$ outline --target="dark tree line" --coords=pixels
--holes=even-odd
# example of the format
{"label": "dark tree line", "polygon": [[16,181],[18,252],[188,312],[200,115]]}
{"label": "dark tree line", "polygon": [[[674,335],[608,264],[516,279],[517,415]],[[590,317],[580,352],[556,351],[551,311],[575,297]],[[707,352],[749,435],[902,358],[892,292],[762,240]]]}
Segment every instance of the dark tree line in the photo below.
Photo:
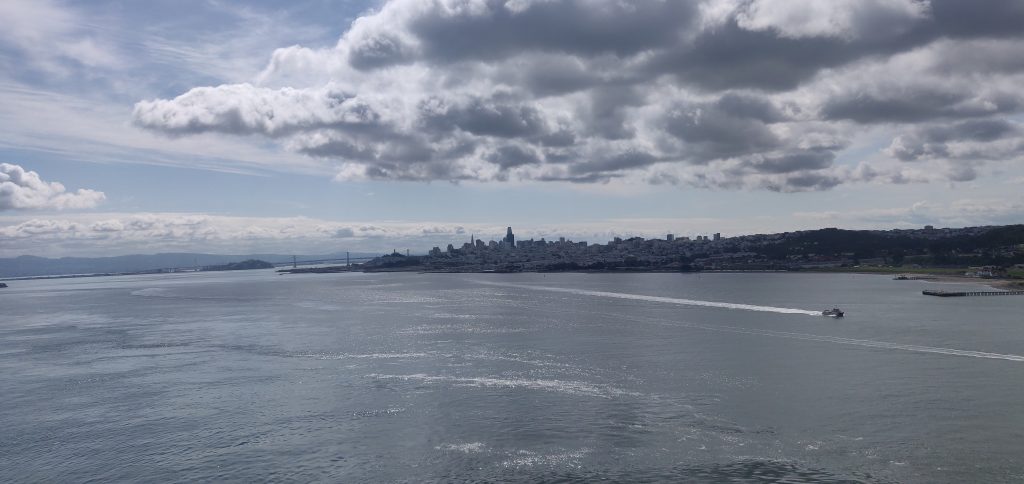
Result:
{"label": "dark tree line", "polygon": [[831,229],[801,232],[773,244],[757,249],[759,253],[775,260],[782,260],[792,256],[805,256],[811,254],[830,256],[852,255],[853,259],[886,258],[891,264],[900,265],[910,256],[927,256],[927,262],[937,265],[960,265],[965,264],[1006,265],[1024,263],[1024,250],[1020,249],[1024,241],[1024,225],[1013,225],[993,228],[976,235],[955,235],[934,239],[911,234]]}

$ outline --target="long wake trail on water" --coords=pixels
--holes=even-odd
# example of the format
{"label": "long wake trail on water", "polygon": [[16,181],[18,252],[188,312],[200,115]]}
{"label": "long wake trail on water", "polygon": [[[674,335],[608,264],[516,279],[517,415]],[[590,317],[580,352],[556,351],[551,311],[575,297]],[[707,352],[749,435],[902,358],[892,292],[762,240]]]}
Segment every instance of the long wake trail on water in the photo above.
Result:
{"label": "long wake trail on water", "polygon": [[[966,357],[1024,362],[1024,356],[918,345],[810,334],[767,330],[729,326],[715,326],[639,316],[626,316],[632,319],[647,320],[663,324],[726,333],[756,335],[866,347]],[[685,305],[712,307],[793,314],[802,314],[820,316],[820,312],[797,309],[695,300],[642,295],[555,287],[497,283],[485,281],[478,281],[483,284],[601,297],[647,301]]]}
{"label": "long wake trail on water", "polygon": [[810,341],[826,342],[865,347],[879,348],[968,357],[1024,362],[1024,356],[947,348],[857,339],[790,332],[786,332],[725,326],[712,326],[681,322],[670,322],[674,326],[680,326],[713,331],[741,334],[758,335]]}
{"label": "long wake trail on water", "polygon": [[719,308],[791,314],[796,314],[816,316],[821,316],[821,312],[792,308],[786,308],[745,304],[699,300],[621,293],[555,287],[496,283],[484,281],[477,281],[483,284],[558,292],[580,295],[666,303],[691,306],[714,307]]}

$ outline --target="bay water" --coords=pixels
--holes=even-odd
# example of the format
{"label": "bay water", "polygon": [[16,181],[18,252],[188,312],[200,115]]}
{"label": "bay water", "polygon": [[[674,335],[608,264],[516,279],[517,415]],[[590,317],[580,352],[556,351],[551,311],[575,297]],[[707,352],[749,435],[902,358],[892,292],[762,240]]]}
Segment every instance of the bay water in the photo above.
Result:
{"label": "bay water", "polygon": [[[977,285],[944,284],[856,274],[278,274],[252,271],[16,281],[0,291],[0,482],[130,482],[151,481],[248,482],[597,481],[795,482],[1024,482],[1024,296],[939,298],[920,295],[922,289],[980,289]],[[844,318],[821,317],[820,310],[835,306],[847,311]]]}

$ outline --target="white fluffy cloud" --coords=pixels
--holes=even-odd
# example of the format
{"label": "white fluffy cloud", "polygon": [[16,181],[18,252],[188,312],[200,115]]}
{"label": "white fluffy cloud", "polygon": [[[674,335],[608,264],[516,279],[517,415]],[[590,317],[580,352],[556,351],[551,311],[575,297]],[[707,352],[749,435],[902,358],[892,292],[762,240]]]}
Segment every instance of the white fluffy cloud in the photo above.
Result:
{"label": "white fluffy cloud", "polygon": [[[1024,8],[1015,0],[993,0],[984,6],[956,0],[779,1],[775,0],[729,0],[628,2],[593,0],[548,1],[508,0],[392,0],[353,22],[334,47],[323,49],[294,46],[278,49],[254,83],[192,88],[176,98],[140,101],[134,108],[135,125],[175,137],[203,133],[265,137],[290,150],[330,164],[341,179],[460,180],[529,180],[589,183],[616,180],[696,186],[801,191],[827,189],[848,181],[913,181],[877,173],[900,173],[902,168],[840,166],[836,161],[854,139],[878,125],[908,132],[900,147],[921,129],[952,127],[965,120],[1004,121],[1024,110],[1024,66],[1013,53],[1024,49]],[[969,167],[931,157],[923,162],[938,162],[949,180],[965,180],[985,164],[972,159]],[[877,154],[895,162],[907,161],[894,148]]]}
{"label": "white fluffy cloud", "polygon": [[44,182],[36,172],[26,170],[19,165],[0,163],[0,211],[7,210],[47,209],[53,210],[91,208],[97,205],[105,199],[104,193],[89,189],[80,189],[70,193],[60,182]]}

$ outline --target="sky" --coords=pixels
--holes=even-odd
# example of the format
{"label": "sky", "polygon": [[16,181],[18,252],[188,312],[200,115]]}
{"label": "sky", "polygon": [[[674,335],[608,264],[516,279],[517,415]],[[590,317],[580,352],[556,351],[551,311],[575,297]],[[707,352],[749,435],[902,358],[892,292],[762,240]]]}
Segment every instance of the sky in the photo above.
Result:
{"label": "sky", "polygon": [[281,1],[177,0],[4,0],[0,5],[0,256],[95,256],[178,251],[224,253],[425,250],[478,237],[498,239],[511,225],[519,238],[567,238],[601,243],[615,236],[736,235],[831,227],[879,229],[1024,223],[1024,6],[1020,0],[717,0],[627,2],[618,0],[305,0]]}

